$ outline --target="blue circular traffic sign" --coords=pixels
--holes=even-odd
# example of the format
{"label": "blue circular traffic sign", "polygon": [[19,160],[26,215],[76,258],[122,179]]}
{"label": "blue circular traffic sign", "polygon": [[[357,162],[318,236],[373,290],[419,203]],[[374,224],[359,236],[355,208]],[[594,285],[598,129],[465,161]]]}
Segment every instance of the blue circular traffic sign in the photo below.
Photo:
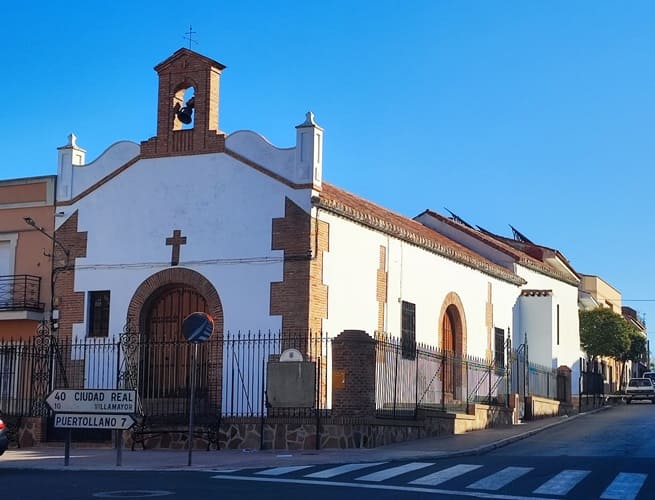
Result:
{"label": "blue circular traffic sign", "polygon": [[212,334],[214,326],[214,320],[209,314],[202,312],[194,312],[189,315],[183,320],[182,327],[182,333],[189,342],[196,343],[206,341]]}

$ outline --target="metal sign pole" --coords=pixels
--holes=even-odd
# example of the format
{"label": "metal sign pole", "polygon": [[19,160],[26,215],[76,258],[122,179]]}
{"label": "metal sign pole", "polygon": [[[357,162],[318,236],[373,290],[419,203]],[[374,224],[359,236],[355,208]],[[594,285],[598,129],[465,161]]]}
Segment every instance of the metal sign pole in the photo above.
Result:
{"label": "metal sign pole", "polygon": [[68,429],[66,434],[65,449],[65,455],[64,466],[68,466],[70,462],[70,454],[71,440],[71,436],[72,430]]}
{"label": "metal sign pole", "polygon": [[121,430],[115,430],[115,441],[117,450],[116,461],[116,465],[118,466],[122,466],[122,458],[123,436],[123,431]]}
{"label": "metal sign pole", "polygon": [[194,429],[194,410],[195,388],[195,381],[196,363],[198,346],[198,342],[194,342],[192,350],[191,371],[191,385],[190,392],[189,415],[189,425],[188,448],[188,466],[192,466],[193,437]]}

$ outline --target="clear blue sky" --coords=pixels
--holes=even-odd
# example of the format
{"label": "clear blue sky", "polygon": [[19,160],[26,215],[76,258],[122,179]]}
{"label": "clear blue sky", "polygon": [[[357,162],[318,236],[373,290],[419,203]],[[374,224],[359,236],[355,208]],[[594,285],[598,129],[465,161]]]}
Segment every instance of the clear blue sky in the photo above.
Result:
{"label": "clear blue sky", "polygon": [[655,3],[651,1],[388,1],[194,1],[115,1],[13,2],[3,8],[3,64],[2,156],[0,179],[56,174],[56,149],[74,131],[90,162],[117,140],[143,141],[156,133],[157,79],[153,67],[188,42],[182,37],[192,24],[197,42],[191,48],[228,66],[221,79],[221,129],[228,133],[241,129],[256,130],[277,146],[288,147],[295,143],[295,129],[309,109],[325,129],[324,179],[410,217],[430,208],[443,213],[445,206],[469,222],[508,236],[510,223],[535,242],[559,249],[579,272],[598,275],[620,290],[625,300],[655,325],[655,224],[653,220],[655,81]]}

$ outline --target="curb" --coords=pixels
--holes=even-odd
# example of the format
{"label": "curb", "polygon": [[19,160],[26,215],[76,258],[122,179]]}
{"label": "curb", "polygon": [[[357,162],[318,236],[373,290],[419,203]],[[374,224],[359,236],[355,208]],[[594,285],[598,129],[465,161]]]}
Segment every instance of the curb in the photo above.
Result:
{"label": "curb", "polygon": [[[558,421],[549,423],[542,426],[477,447],[455,451],[440,451],[418,453],[409,451],[405,454],[388,453],[386,457],[367,457],[362,460],[363,456],[351,461],[362,462],[385,460],[422,460],[429,459],[434,460],[481,455],[509,445],[532,436],[538,433],[575,420],[584,416],[611,409],[613,406],[602,406],[596,409],[566,417],[560,417]],[[198,465],[187,467],[177,465],[125,465],[119,466],[107,464],[101,465],[80,466],[76,464],[67,466],[59,465],[41,466],[26,466],[17,464],[12,466],[0,467],[0,471],[5,470],[47,470],[70,471],[161,471],[213,472],[226,467],[218,465]],[[271,464],[258,463],[239,468],[247,469],[267,467]],[[311,458],[305,464],[318,465],[341,462],[337,460],[333,461],[311,463]]]}
{"label": "curb", "polygon": [[611,409],[611,406],[603,406],[590,411],[576,414],[572,416],[564,417],[560,420],[538,428],[485,445],[469,450],[462,450],[462,452],[455,452],[448,457],[465,456],[470,456],[483,454],[490,451],[507,446],[516,442],[532,436],[536,434],[549,429],[572,421],[585,416],[602,411]]}

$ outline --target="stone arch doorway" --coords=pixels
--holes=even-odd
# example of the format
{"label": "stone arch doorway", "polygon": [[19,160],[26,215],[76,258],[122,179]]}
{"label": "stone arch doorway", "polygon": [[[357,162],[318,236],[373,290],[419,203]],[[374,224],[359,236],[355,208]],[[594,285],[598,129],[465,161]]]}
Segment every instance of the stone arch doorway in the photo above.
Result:
{"label": "stone arch doorway", "polygon": [[[147,303],[142,313],[145,317],[143,334],[144,348],[141,349],[139,377],[139,390],[143,400],[169,398],[168,404],[175,403],[174,398],[186,398],[188,387],[192,386],[190,377],[192,364],[191,358],[193,346],[187,342],[181,333],[182,322],[192,312],[207,312],[207,304],[203,296],[194,288],[179,284],[174,284],[157,291]],[[206,393],[207,385],[206,373],[208,360],[208,350],[200,346],[196,362],[197,386],[200,397]]]}
{"label": "stone arch doorway", "polygon": [[462,303],[457,293],[451,292],[447,296],[442,305],[440,316],[439,335],[439,344],[443,352],[444,358],[442,382],[445,401],[450,403],[460,401],[464,398],[463,385],[466,375],[465,367],[462,362],[466,351],[466,326]]}
{"label": "stone arch doorway", "polygon": [[188,396],[194,347],[181,335],[181,326],[184,319],[193,312],[206,312],[214,318],[214,331],[210,340],[198,346],[196,368],[196,411],[200,413],[217,411],[220,406],[221,395],[222,345],[223,315],[219,296],[212,284],[199,273],[188,269],[175,268],[162,271],[150,277],[139,286],[132,299],[128,311],[128,323],[135,322],[138,326],[138,354],[131,361],[138,374],[137,387],[145,415],[173,415],[187,412]]}

